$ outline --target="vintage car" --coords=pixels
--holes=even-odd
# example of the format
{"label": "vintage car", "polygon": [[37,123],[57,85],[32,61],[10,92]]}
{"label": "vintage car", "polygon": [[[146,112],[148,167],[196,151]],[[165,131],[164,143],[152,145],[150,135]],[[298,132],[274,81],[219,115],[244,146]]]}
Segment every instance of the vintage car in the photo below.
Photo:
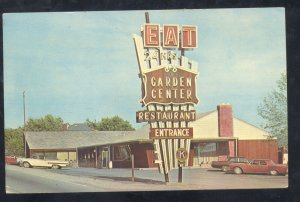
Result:
{"label": "vintage car", "polygon": [[45,157],[41,159],[39,158],[35,158],[36,157],[32,158],[23,158],[19,160],[19,165],[22,167],[28,168],[33,167],[44,167],[56,169],[62,169],[60,168],[65,167],[69,166],[69,162],[67,161],[63,161],[52,158],[49,158]]}
{"label": "vintage car", "polygon": [[244,173],[261,173],[273,175],[286,175],[288,167],[285,165],[279,164],[275,164],[272,160],[268,159],[255,159],[251,162],[246,164],[244,163],[235,163],[229,164],[229,170],[226,172],[229,173],[241,174]]}
{"label": "vintage car", "polygon": [[17,160],[16,156],[11,155],[9,156],[5,156],[5,162],[6,164],[17,165]]}
{"label": "vintage car", "polygon": [[211,162],[211,166],[214,168],[218,168],[222,170],[223,171],[228,171],[229,169],[229,164],[234,163],[247,163],[251,162],[247,159],[243,157],[229,157],[224,161],[213,161]]}

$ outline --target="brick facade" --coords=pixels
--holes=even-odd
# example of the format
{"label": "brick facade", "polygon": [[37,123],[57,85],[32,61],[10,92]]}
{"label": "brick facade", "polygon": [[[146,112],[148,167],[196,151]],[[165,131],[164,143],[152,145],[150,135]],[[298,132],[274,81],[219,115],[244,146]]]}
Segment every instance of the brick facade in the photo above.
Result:
{"label": "brick facade", "polygon": [[232,106],[227,104],[222,104],[217,107],[218,111],[218,123],[219,137],[233,137],[233,119],[232,110]]}

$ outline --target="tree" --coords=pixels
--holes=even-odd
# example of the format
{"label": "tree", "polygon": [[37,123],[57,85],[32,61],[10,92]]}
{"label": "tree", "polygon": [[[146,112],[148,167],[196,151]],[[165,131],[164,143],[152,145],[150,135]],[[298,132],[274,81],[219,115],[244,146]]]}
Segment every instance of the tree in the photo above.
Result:
{"label": "tree", "polygon": [[273,137],[277,137],[279,146],[288,146],[288,141],[287,118],[287,78],[286,74],[281,74],[280,78],[277,82],[277,88],[264,98],[262,103],[258,108],[258,115],[262,117],[264,121],[261,126],[267,131],[271,133]]}
{"label": "tree", "polygon": [[62,119],[59,117],[55,117],[49,114],[44,117],[36,119],[34,119],[30,118],[26,124],[26,131],[59,131],[63,130],[64,123]]}
{"label": "tree", "polygon": [[5,130],[5,154],[8,155],[23,156],[24,152],[23,132],[23,128],[20,127],[16,129],[10,129],[12,128],[6,129]]}
{"label": "tree", "polygon": [[105,131],[130,131],[135,130],[128,121],[127,121],[123,119],[118,116],[114,116],[110,118],[102,118],[100,122],[92,121],[91,122],[88,118],[85,122],[89,125],[88,126],[96,130]]}

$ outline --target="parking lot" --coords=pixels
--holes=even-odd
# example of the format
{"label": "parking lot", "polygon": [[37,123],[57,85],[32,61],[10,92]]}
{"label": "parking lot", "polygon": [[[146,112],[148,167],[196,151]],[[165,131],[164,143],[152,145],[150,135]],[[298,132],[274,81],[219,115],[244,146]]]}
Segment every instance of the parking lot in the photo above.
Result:
{"label": "parking lot", "polygon": [[[183,182],[178,184],[178,171],[176,168],[169,173],[170,182],[166,185],[179,185],[183,189],[191,190],[224,189],[245,189],[284,188],[288,187],[288,176],[278,176],[246,174],[239,175],[231,174],[227,174],[217,169],[211,168],[183,168]],[[67,175],[76,176],[82,176],[95,179],[103,179],[111,181],[115,181],[132,182],[132,169],[106,169],[84,168],[65,168],[67,169],[55,170],[52,169],[48,171],[51,172]],[[134,169],[135,182],[147,183],[148,184],[158,184],[162,185],[165,184],[164,175],[159,173],[157,169]]]}
{"label": "parking lot", "polygon": [[226,174],[217,169],[207,168],[183,168],[183,182],[178,184],[178,170],[174,169],[169,174],[170,183],[165,183],[164,179],[164,175],[159,173],[157,169],[134,169],[135,178],[133,183],[132,178],[131,169],[106,169],[84,168],[68,168],[58,169],[36,168],[27,168],[11,165],[6,165],[6,189],[7,193],[49,193],[82,192],[95,192],[128,191],[156,191],[179,190],[213,190],[236,189],[257,189],[280,188],[288,188],[288,176],[253,175],[243,174],[239,175],[231,174]]}

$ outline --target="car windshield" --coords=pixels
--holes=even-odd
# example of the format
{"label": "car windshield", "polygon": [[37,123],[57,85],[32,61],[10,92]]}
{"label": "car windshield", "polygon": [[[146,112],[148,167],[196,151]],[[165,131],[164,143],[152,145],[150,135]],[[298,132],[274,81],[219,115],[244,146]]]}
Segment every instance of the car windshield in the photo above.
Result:
{"label": "car windshield", "polygon": [[247,163],[249,161],[245,158],[241,158],[240,157],[239,162]]}
{"label": "car windshield", "polygon": [[237,162],[246,163],[249,161],[245,158],[237,157],[236,158],[232,158],[228,161],[231,162]]}
{"label": "car windshield", "polygon": [[271,160],[269,160],[269,164],[274,165],[275,163]]}

